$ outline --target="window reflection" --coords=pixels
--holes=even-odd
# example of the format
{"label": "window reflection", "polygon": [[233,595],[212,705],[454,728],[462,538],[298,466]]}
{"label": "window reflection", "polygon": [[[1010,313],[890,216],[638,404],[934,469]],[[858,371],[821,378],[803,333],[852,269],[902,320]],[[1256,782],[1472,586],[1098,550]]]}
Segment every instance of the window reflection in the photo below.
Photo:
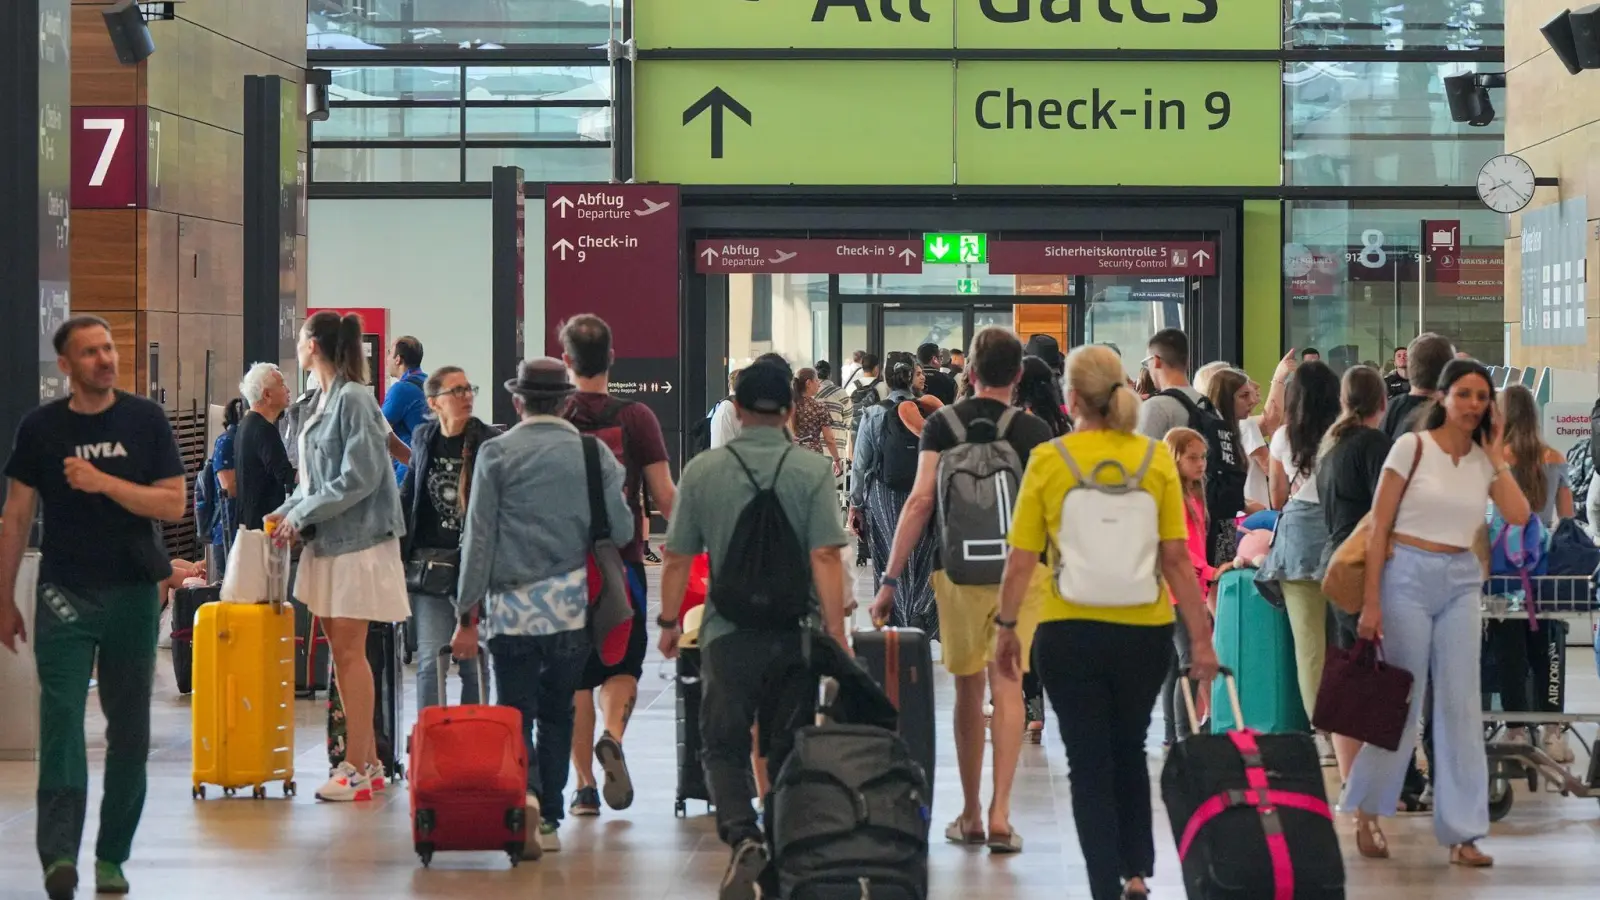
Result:
{"label": "window reflection", "polygon": [[607,40],[611,23],[620,16],[621,0],[310,0],[308,11],[308,49],[373,49],[401,45],[455,45],[465,49],[493,50],[505,47],[544,44],[599,44]]}
{"label": "window reflection", "polygon": [[729,372],[748,366],[757,357],[767,353],[779,353],[794,367],[808,366],[826,355],[828,276],[803,274],[733,274],[728,276],[728,342],[727,355]]}
{"label": "window reflection", "polygon": [[1289,43],[1296,47],[1383,47],[1387,49],[1472,49],[1504,46],[1504,0],[1289,0]]}

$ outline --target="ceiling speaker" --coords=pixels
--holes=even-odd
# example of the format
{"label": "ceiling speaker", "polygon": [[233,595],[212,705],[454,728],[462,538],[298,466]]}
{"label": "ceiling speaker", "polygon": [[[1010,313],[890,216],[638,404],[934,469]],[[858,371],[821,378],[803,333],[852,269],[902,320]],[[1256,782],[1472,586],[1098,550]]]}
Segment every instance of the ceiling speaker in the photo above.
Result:
{"label": "ceiling speaker", "polygon": [[1570,31],[1575,47],[1577,62],[1582,69],[1600,69],[1600,5],[1590,5],[1569,14]]}
{"label": "ceiling speaker", "polygon": [[1486,126],[1494,120],[1495,112],[1487,88],[1479,83],[1479,76],[1475,74],[1464,74],[1443,78],[1446,96],[1452,121],[1463,122],[1476,127]]}
{"label": "ceiling speaker", "polygon": [[140,6],[133,0],[121,0],[112,6],[101,11],[118,59],[123,65],[135,65],[155,53],[155,45]]}
{"label": "ceiling speaker", "polygon": [[1576,74],[1583,70],[1579,62],[1570,10],[1565,10],[1540,28],[1541,33],[1569,73]]}

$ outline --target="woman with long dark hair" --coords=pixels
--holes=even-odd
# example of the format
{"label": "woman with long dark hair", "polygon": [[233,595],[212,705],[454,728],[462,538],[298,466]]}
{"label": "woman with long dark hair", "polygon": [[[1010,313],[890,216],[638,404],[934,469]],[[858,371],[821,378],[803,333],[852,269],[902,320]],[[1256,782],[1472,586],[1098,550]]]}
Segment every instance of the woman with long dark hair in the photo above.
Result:
{"label": "woman with long dark hair", "polygon": [[385,774],[379,759],[374,726],[375,685],[366,652],[370,622],[401,622],[411,614],[399,543],[405,528],[398,487],[389,461],[386,424],[367,380],[361,318],[322,310],[309,318],[300,334],[298,353],[300,366],[314,373],[319,388],[309,417],[299,430],[301,479],[291,498],[264,520],[275,527],[274,541],[305,541],[294,586],[294,595],[320,619],[330,642],[336,678],[345,714],[345,757],[315,795],[325,801],[371,800],[373,791],[385,788]]}
{"label": "woman with long dark hair", "polygon": [[1397,439],[1387,458],[1374,503],[1366,553],[1364,601],[1357,628],[1361,639],[1382,639],[1387,662],[1416,675],[1408,723],[1395,752],[1367,744],[1358,753],[1340,805],[1357,816],[1356,843],[1362,856],[1387,859],[1389,851],[1377,818],[1395,815],[1408,759],[1413,755],[1418,734],[1424,687],[1432,676],[1434,828],[1438,842],[1450,848],[1450,863],[1474,868],[1494,865],[1476,844],[1488,834],[1488,771],[1480,710],[1480,599],[1484,569],[1472,549],[1491,499],[1507,523],[1523,526],[1532,515],[1527,499],[1505,462],[1503,434],[1489,372],[1478,361],[1457,359],[1446,364],[1437,384],[1439,398],[1423,411],[1422,428]]}
{"label": "woman with long dark hair", "polygon": [[[1043,358],[1038,356],[1026,356],[1023,361],[1023,374],[1016,390],[1017,405],[1047,423],[1056,438],[1071,432],[1071,422],[1065,411],[1065,402],[1061,392],[1059,376]],[[1041,743],[1045,722],[1045,698],[1043,686],[1035,671],[1036,667],[1031,665],[1025,668],[1022,679],[1026,721],[1025,739],[1033,743]]]}
{"label": "woman with long dark hair", "polygon": [[[856,438],[850,514],[852,529],[868,538],[875,577],[875,592],[883,577],[902,510],[912,489],[920,453],[920,435],[925,413],[937,408],[938,400],[931,398],[916,399],[914,388],[922,372],[912,353],[891,352],[884,365],[884,376],[890,393],[886,402],[866,408]],[[918,541],[900,578],[887,625],[922,628],[932,640],[938,636],[938,618],[931,581],[937,554],[937,535],[929,528]]]}
{"label": "woman with long dark hair", "polygon": [[[1548,529],[1553,529],[1559,520],[1574,516],[1574,503],[1565,455],[1544,443],[1540,410],[1532,391],[1524,385],[1511,385],[1498,397],[1504,425],[1504,454],[1502,458],[1534,512]],[[1502,708],[1508,712],[1549,711],[1544,702],[1552,678],[1560,678],[1549,666],[1551,641],[1564,638],[1565,625],[1556,620],[1541,620],[1535,631],[1524,618],[1491,620],[1486,623],[1489,646],[1495,657]],[[1546,725],[1540,739],[1548,754],[1558,762],[1572,762],[1573,754],[1558,725]],[[1532,743],[1530,728],[1518,726],[1508,730],[1507,740],[1519,743]],[[1529,692],[1530,670],[1534,691]]]}
{"label": "woman with long dark hair", "polygon": [[1242,370],[1225,368],[1211,375],[1205,396],[1222,420],[1235,452],[1238,477],[1228,480],[1229,487],[1224,491],[1215,484],[1207,484],[1207,512],[1210,520],[1208,530],[1208,560],[1212,566],[1220,566],[1234,559],[1237,547],[1236,517],[1247,509],[1244,487],[1248,482],[1249,459],[1244,455],[1240,421],[1249,415],[1254,403],[1249,377]]}
{"label": "woman with long dark hair", "polygon": [[1318,360],[1302,364],[1287,387],[1285,424],[1270,440],[1269,488],[1274,509],[1281,510],[1272,547],[1260,575],[1277,580],[1281,587],[1294,640],[1299,690],[1308,718],[1312,715],[1326,657],[1328,600],[1321,590],[1328,533],[1315,476],[1323,439],[1340,415],[1340,380],[1331,368]]}

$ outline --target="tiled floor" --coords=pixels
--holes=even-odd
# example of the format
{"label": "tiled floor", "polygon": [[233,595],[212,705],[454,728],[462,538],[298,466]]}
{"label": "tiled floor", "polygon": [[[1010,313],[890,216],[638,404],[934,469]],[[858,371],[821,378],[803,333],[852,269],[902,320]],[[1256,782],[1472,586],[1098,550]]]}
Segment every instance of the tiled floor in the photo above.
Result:
{"label": "tiled floor", "polygon": [[[692,804],[688,820],[672,815],[674,755],[672,692],[653,650],[627,747],[638,790],[632,810],[567,823],[562,852],[512,871],[500,854],[440,854],[426,871],[412,854],[403,789],[371,804],[320,806],[309,796],[325,770],[321,705],[303,701],[299,736],[301,797],[288,801],[239,799],[190,800],[188,701],[175,695],[166,659],[161,660],[149,797],[129,874],[137,896],[173,900],[192,898],[379,897],[475,898],[523,895],[604,900],[702,900],[713,897],[726,857],[702,805]],[[1519,792],[1515,809],[1486,845],[1500,862],[1490,871],[1455,870],[1433,843],[1428,818],[1395,819],[1388,829],[1396,858],[1380,864],[1358,859],[1347,840],[1349,895],[1364,900],[1528,897],[1594,900],[1600,893],[1600,803]],[[1016,788],[1015,825],[1027,838],[1026,853],[1008,859],[935,843],[930,860],[934,900],[994,900],[1028,897],[1087,898],[1071,814],[1065,759],[1058,739],[1051,734],[1043,746],[1026,746]],[[33,847],[32,764],[0,762],[0,899],[42,897]],[[1600,686],[1588,651],[1573,651],[1572,708],[1600,711]],[[1175,857],[1163,814],[1158,811],[1159,871],[1152,884],[1158,898],[1179,898]],[[959,793],[952,747],[941,746],[936,824],[952,817]],[[940,684],[940,710],[947,717],[952,694],[948,682]],[[1152,741],[1151,772],[1159,765],[1159,744]],[[98,793],[98,755],[91,764]],[[93,810],[86,848],[93,848]]]}

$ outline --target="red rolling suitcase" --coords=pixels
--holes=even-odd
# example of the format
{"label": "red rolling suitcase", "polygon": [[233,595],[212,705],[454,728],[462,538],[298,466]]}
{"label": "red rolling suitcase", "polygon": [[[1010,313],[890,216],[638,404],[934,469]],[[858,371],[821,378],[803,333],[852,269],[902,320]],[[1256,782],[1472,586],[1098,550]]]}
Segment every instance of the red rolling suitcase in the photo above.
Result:
{"label": "red rolling suitcase", "polygon": [[908,746],[914,759],[923,767],[928,784],[928,796],[931,807],[936,759],[935,707],[931,645],[926,633],[917,628],[885,628],[855,632],[852,642],[856,659],[882,688],[899,713],[899,733]]}
{"label": "red rolling suitcase", "polygon": [[[1345,877],[1340,847],[1326,793],[1319,756],[1310,734],[1264,734],[1247,729],[1209,735],[1197,734],[1173,745],[1161,775],[1161,790],[1178,850],[1186,892],[1190,900],[1343,900]],[[1225,668],[1221,671],[1237,722],[1243,720],[1233,673]],[[1191,720],[1198,732],[1192,696],[1186,679],[1179,679]]]}
{"label": "red rolling suitcase", "polygon": [[[514,867],[523,858],[524,846],[531,834],[536,848],[538,823],[527,821],[525,809],[528,770],[521,712],[509,707],[489,705],[437,706],[421,709],[411,735],[409,757],[409,793],[414,847],[424,866],[429,865],[436,851],[505,851]],[[485,662],[482,684],[486,698],[490,682]],[[447,646],[439,652],[444,658],[451,652]],[[441,658],[441,668],[450,660]]]}

